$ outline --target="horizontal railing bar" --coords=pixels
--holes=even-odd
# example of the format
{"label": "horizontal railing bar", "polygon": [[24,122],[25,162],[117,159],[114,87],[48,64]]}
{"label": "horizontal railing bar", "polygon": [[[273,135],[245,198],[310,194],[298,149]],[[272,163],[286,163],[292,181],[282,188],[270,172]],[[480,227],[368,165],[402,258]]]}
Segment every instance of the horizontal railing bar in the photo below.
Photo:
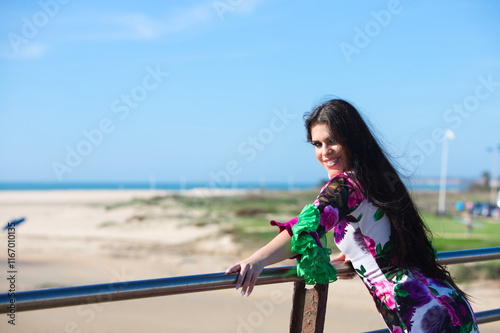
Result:
{"label": "horizontal railing bar", "polygon": [[475,314],[477,321],[478,324],[483,324],[496,321],[500,321],[500,308],[496,309],[494,309],[480,312],[476,313]]}
{"label": "horizontal railing bar", "polygon": [[[211,274],[171,277],[145,280],[131,281],[47,289],[15,292],[15,296],[11,297],[8,292],[0,294],[0,314],[10,312],[14,307],[16,312],[80,305],[152,297],[234,288],[236,283],[237,274],[212,273]],[[500,247],[487,249],[456,251],[439,253],[438,258],[442,264],[487,260],[500,259]],[[257,285],[301,281],[296,275],[296,266],[287,266],[289,267],[266,268],[257,279]],[[348,264],[336,263],[334,265],[340,274],[353,273],[352,266]]]}
{"label": "horizontal railing bar", "polygon": [[[500,320],[500,307],[499,309],[487,310],[488,311],[475,312],[475,316],[477,321],[477,324],[483,324]],[[365,332],[363,333],[390,333],[389,329],[386,328],[382,329]]]}
{"label": "horizontal railing bar", "polygon": [[500,259],[500,247],[495,247],[491,248],[475,249],[454,251],[442,252],[438,252],[437,257],[438,261],[442,264],[453,264],[468,263],[482,261],[487,261],[491,260]]}
{"label": "horizontal railing bar", "polygon": [[[15,311],[17,312],[88,304],[144,298],[214,290],[235,288],[237,274],[212,273],[211,274],[171,277],[145,280],[119,282],[80,286],[45,289],[15,292],[15,297],[9,297],[7,293],[0,294],[0,313],[9,313],[11,300],[15,301]],[[259,285],[300,281],[302,278],[296,277],[296,266],[286,266],[288,267],[265,268],[258,278],[257,283]],[[340,274],[352,272],[352,268],[349,264],[335,263],[336,268]]]}
{"label": "horizontal railing bar", "polygon": [[[37,290],[16,292],[14,300],[16,312],[95,303],[143,298],[221,289],[234,287],[236,282],[236,274],[228,275],[221,273],[174,277],[109,283],[69,287],[55,288]],[[287,274],[290,268],[284,267],[269,269],[262,273],[262,277],[259,282],[276,283],[280,282],[293,281],[293,277]],[[1,294],[0,299],[0,313],[8,312],[9,300],[6,294]]]}

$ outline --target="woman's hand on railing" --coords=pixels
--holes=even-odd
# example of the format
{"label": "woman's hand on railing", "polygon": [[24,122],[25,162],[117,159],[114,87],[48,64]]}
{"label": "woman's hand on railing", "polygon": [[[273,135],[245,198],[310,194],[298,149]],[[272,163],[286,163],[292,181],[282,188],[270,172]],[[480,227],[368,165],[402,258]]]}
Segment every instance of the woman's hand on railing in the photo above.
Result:
{"label": "woman's hand on railing", "polygon": [[[350,261],[342,251],[339,255],[331,260],[331,263],[336,262],[340,262],[345,264],[349,264],[350,262]],[[353,273],[349,274],[341,274],[337,275],[338,279],[348,280],[354,278],[355,274]]]}
{"label": "woman's hand on railing", "polygon": [[243,288],[241,292],[242,296],[246,293],[248,297],[253,290],[259,275],[265,267],[291,257],[295,255],[295,254],[291,252],[291,236],[286,232],[282,232],[248,258],[241,261],[228,268],[225,274],[235,273],[240,272],[237,280],[236,289],[240,287]]}
{"label": "woman's hand on railing", "polygon": [[241,293],[242,297],[246,293],[248,297],[251,293],[256,283],[258,277],[263,270],[264,266],[262,260],[258,260],[253,258],[255,256],[252,256],[239,262],[233,265],[227,269],[226,274],[239,273],[236,284],[236,289],[242,288]]}

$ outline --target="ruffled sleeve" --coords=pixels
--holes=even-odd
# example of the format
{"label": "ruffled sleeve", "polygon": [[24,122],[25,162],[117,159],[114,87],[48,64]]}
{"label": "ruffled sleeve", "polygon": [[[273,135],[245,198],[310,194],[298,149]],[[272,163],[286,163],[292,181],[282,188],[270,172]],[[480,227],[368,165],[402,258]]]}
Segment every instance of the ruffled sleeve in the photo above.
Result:
{"label": "ruffled sleeve", "polygon": [[336,276],[337,272],[335,268],[330,263],[330,256],[331,250],[327,248],[323,248],[316,232],[319,226],[320,220],[320,213],[318,207],[313,204],[306,205],[298,217],[298,221],[292,229],[292,251],[299,255],[297,266],[297,276],[304,278],[306,284],[326,284],[337,280]]}
{"label": "ruffled sleeve", "polygon": [[280,227],[280,232],[286,230],[292,238],[292,251],[297,254],[297,276],[304,277],[306,284],[325,284],[335,281],[337,272],[330,262],[330,249],[325,247],[320,240],[329,231],[333,228],[335,242],[343,236],[347,220],[356,222],[349,214],[357,208],[364,199],[363,193],[346,172],[331,179],[322,189],[320,194],[313,204],[306,205],[298,217],[284,223],[271,220],[271,225]]}
{"label": "ruffled sleeve", "polygon": [[279,232],[286,230],[291,237],[293,235],[292,230],[293,226],[298,222],[298,217],[296,217],[284,223],[280,222],[278,222],[274,220],[271,220],[270,223],[272,226],[276,226],[279,228]]}

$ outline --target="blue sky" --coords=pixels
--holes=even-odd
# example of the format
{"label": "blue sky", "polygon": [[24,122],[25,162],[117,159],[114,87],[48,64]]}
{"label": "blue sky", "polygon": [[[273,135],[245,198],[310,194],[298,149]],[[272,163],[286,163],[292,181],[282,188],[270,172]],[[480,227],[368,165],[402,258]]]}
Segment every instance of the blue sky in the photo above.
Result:
{"label": "blue sky", "polygon": [[500,143],[500,3],[496,1],[289,1],[246,0],[198,1],[105,1],[43,0],[38,1],[3,1],[0,7],[0,92],[0,181],[168,181],[175,182],[214,181],[220,185],[230,182],[315,182],[326,177],[326,173],[315,159],[312,146],[306,143],[302,115],[327,98],[338,97],[351,101],[367,118],[393,158],[407,174],[415,176],[440,176],[442,132],[450,127],[457,137],[449,144],[448,176],[474,178],[491,169],[493,156],[486,148]]}

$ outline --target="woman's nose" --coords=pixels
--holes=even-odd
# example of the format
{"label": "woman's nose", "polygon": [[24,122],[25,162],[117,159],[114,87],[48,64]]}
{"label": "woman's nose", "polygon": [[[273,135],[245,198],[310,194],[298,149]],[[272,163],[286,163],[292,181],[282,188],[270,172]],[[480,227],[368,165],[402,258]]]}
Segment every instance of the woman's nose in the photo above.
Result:
{"label": "woman's nose", "polygon": [[327,156],[328,155],[332,153],[332,148],[328,145],[323,145],[323,155]]}

